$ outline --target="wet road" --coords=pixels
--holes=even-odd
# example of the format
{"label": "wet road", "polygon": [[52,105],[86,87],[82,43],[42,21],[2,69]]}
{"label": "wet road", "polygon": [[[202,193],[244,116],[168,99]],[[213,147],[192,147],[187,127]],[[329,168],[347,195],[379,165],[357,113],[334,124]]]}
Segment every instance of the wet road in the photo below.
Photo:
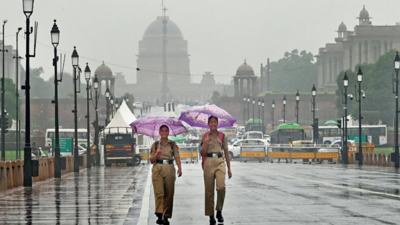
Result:
{"label": "wet road", "polygon": [[[24,188],[22,187],[0,192],[0,224],[110,224],[122,224],[126,220],[126,216],[136,194],[136,186],[143,173],[141,165],[140,167],[133,167],[93,168],[89,170],[84,169],[78,174],[71,173],[64,175],[61,180],[57,179],[49,179],[45,181],[34,183],[34,187],[30,188]],[[147,169],[143,174],[147,174]]]}
{"label": "wet road", "polygon": [[[233,178],[226,181],[227,192],[224,210],[225,224],[398,224],[400,207],[399,183],[400,175],[390,168],[369,167],[365,166],[361,169],[354,165],[344,168],[340,165],[310,165],[278,163],[246,163],[232,162]],[[38,183],[32,188],[21,188],[0,192],[0,224],[155,224],[154,207],[154,198],[149,171],[151,166],[94,168],[89,171],[84,170],[77,174],[70,173],[64,176],[61,181],[53,179]],[[173,217],[170,224],[208,225],[208,218],[204,216],[204,191],[201,164],[183,164],[183,177],[177,178]]]}
{"label": "wet road", "polygon": [[[227,191],[223,213],[225,220],[225,224],[399,224],[400,216],[396,214],[400,211],[400,202],[399,187],[400,176],[390,168],[364,167],[362,171],[356,166],[350,166],[346,169],[338,165],[313,165],[265,163],[246,163],[232,162],[233,178],[226,181]],[[197,165],[183,164],[184,177],[177,179],[173,218],[170,224],[207,224],[208,218],[204,216],[204,191],[201,166]],[[151,192],[150,201],[149,224],[155,224],[154,207],[154,197]]]}

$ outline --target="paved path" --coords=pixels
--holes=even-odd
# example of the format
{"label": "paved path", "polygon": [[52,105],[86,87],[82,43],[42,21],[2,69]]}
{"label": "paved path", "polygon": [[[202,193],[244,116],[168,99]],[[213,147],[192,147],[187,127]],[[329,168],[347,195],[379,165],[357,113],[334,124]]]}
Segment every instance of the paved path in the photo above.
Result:
{"label": "paved path", "polygon": [[[278,163],[246,163],[232,162],[233,178],[226,181],[227,193],[224,211],[225,224],[377,224],[398,224],[400,207],[400,175],[393,168],[367,167],[349,166],[345,169],[340,165],[310,165]],[[145,165],[133,167],[94,168],[82,171],[78,174],[71,173],[63,176],[62,180],[52,179],[38,183],[32,188],[19,188],[0,192],[0,224],[141,224],[155,224],[153,191],[149,174],[150,166]],[[183,164],[183,177],[177,178],[174,210],[171,224],[208,225],[208,218],[204,216],[204,192],[202,170],[199,164]]]}

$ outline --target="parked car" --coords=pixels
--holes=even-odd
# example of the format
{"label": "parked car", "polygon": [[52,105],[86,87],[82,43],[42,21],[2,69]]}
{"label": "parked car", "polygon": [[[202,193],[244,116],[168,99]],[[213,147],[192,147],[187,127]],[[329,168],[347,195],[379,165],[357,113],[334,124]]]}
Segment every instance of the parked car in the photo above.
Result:
{"label": "parked car", "polygon": [[133,102],[133,107],[138,109],[142,109],[143,107],[143,103],[141,102],[135,102],[134,104]]}
{"label": "parked car", "polygon": [[79,145],[78,146],[78,151],[79,155],[86,154],[87,153],[87,149]]}
{"label": "parked car", "polygon": [[250,132],[246,132],[244,135],[243,139],[264,139],[264,137],[263,132],[259,131],[248,131]]}
{"label": "parked car", "polygon": [[240,140],[235,142],[231,145],[228,146],[228,149],[230,157],[231,158],[233,159],[234,158],[240,157],[240,149],[243,143],[244,144],[263,144],[265,147],[268,146],[268,142],[264,139],[246,139],[244,140]]}

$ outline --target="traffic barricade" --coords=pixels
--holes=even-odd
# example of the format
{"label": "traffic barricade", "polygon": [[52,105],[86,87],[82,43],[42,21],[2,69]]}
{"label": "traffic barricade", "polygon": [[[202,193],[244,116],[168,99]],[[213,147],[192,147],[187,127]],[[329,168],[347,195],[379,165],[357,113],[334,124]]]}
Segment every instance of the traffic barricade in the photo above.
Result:
{"label": "traffic barricade", "polygon": [[[373,143],[367,142],[362,142],[362,149],[363,153],[371,153],[375,152],[375,147]],[[350,160],[350,157],[353,152],[355,153],[359,153],[359,143],[355,142],[354,145],[349,145],[348,148],[348,154]],[[376,164],[374,163],[375,166],[378,163],[379,159],[379,158],[376,159]],[[355,161],[359,161],[356,159],[355,157]]]}
{"label": "traffic barricade", "polygon": [[17,172],[18,168],[17,163],[18,165],[17,161],[11,161],[12,175],[13,183],[13,187],[18,187],[18,174]]}
{"label": "traffic barricade", "polygon": [[252,161],[258,161],[261,163],[262,161],[266,161],[266,148],[264,144],[260,144],[256,143],[254,144],[242,144],[242,146],[240,148],[240,162],[245,161],[243,162]]}
{"label": "traffic barricade", "polygon": [[1,161],[0,164],[0,190],[6,190],[7,188],[7,184],[6,163]]}
{"label": "traffic barricade", "polygon": [[7,188],[13,188],[13,181],[12,166],[10,161],[6,161],[6,172],[7,184]]}
{"label": "traffic barricade", "polygon": [[145,160],[147,164],[150,164],[150,150],[151,146],[146,146],[140,145],[138,146],[139,152],[139,154],[142,158],[142,163],[144,166],[144,162]]}
{"label": "traffic barricade", "polygon": [[195,144],[178,144],[179,151],[181,160],[185,160],[187,164],[189,162],[194,163],[194,161],[195,159],[197,163],[198,161],[197,145]]}
{"label": "traffic barricade", "polygon": [[287,144],[272,144],[268,146],[267,153],[267,160],[271,160],[271,164],[272,163],[275,158],[277,159],[281,158],[285,159],[290,160],[291,154],[291,145]]}

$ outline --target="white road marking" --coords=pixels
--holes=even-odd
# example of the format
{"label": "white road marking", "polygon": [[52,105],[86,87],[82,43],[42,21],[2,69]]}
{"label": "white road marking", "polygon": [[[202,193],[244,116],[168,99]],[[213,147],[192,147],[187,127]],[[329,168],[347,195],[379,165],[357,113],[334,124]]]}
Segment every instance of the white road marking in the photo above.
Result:
{"label": "white road marking", "polygon": [[151,177],[151,169],[150,167],[145,188],[144,194],[142,200],[142,205],[140,214],[139,219],[137,225],[146,225],[148,224],[149,212],[150,203]]}
{"label": "white road marking", "polygon": [[293,176],[281,173],[273,172],[266,170],[254,168],[251,168],[246,166],[240,165],[242,167],[248,169],[261,171],[272,174],[289,178],[294,179],[307,181],[313,183],[321,184],[327,186],[338,188],[346,189],[356,191],[373,194],[388,196],[398,198],[400,198],[400,195],[397,195],[388,193],[373,191],[357,188],[346,186],[337,185],[325,182],[314,180],[303,178]]}

